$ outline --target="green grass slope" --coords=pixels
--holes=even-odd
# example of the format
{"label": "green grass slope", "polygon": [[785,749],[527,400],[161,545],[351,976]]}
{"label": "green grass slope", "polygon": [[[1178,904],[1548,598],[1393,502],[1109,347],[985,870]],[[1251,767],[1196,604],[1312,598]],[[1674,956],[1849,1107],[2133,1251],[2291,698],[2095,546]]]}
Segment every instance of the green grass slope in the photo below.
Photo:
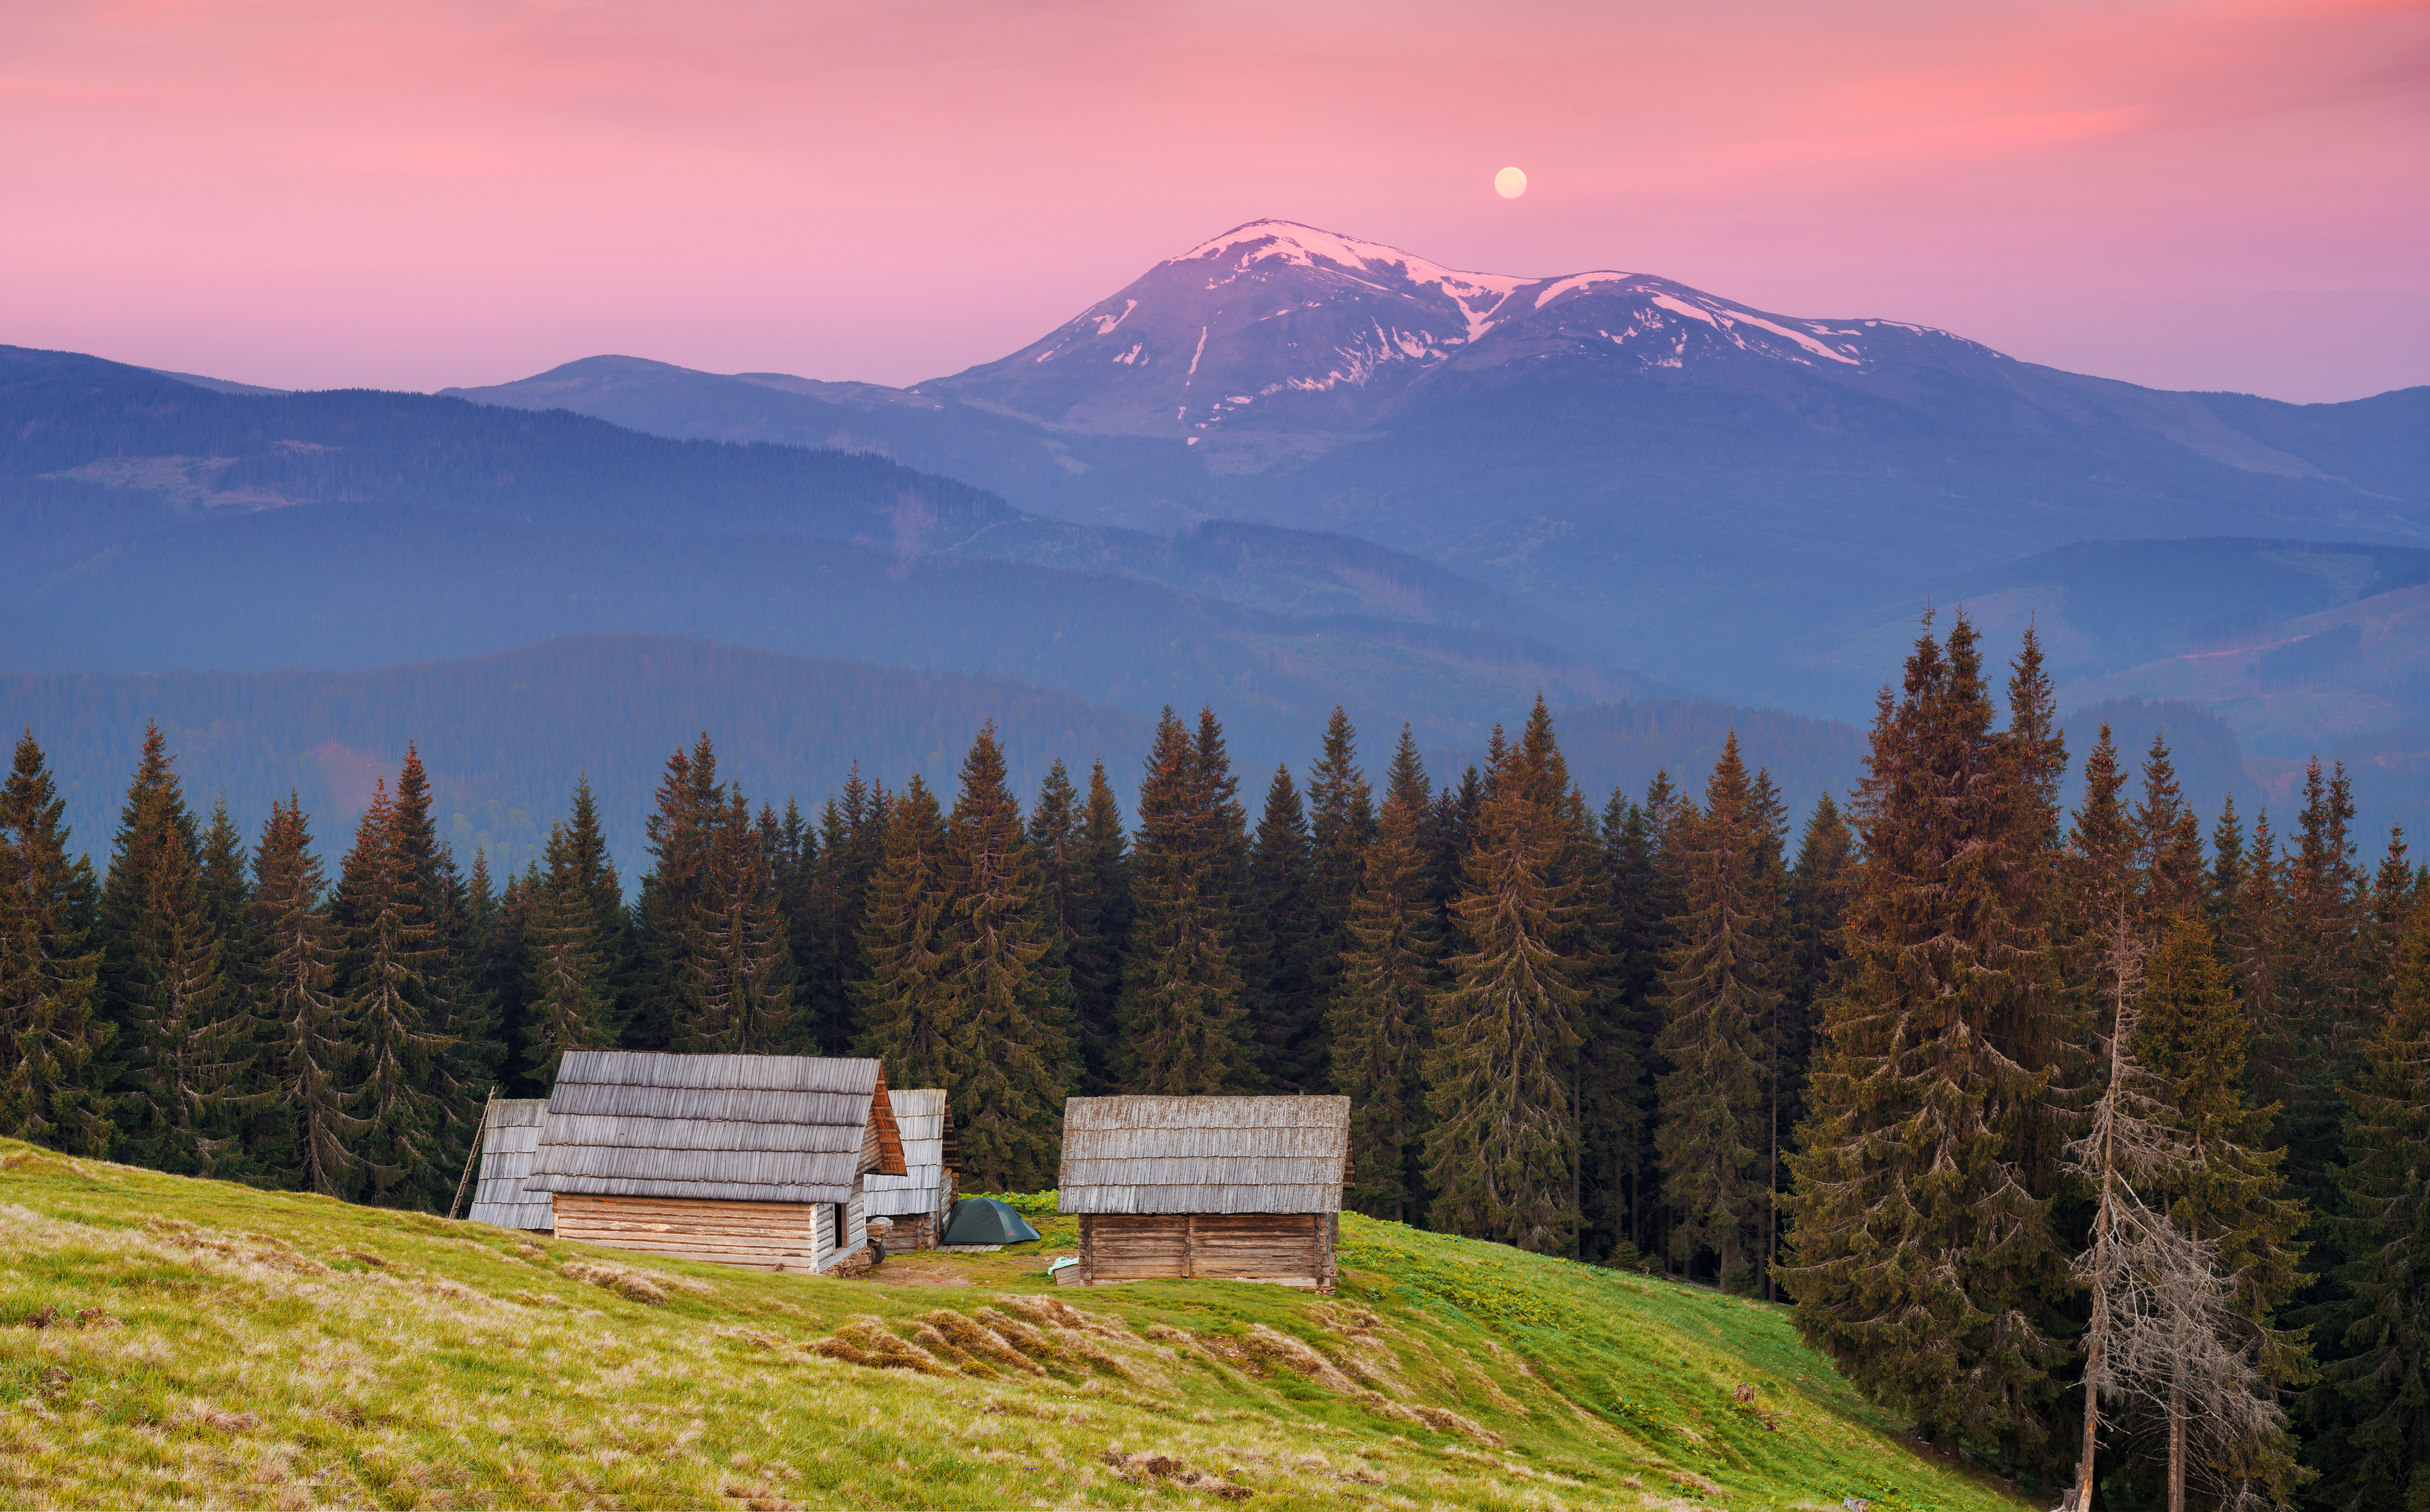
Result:
{"label": "green grass slope", "polygon": [[1353,1218],[1344,1220],[1344,1285],[1330,1299],[1246,1284],[1162,1282],[1081,1289],[1048,1285],[1042,1261],[1074,1240],[1070,1220],[1045,1220],[1043,1241],[993,1254],[899,1255],[866,1280],[768,1275],[641,1257],[480,1226],[82,1161],[0,1140],[0,1504],[62,1506],[832,1506],[1693,1507],[2016,1508],[2003,1489],[1917,1454],[1795,1337],[1777,1308]]}

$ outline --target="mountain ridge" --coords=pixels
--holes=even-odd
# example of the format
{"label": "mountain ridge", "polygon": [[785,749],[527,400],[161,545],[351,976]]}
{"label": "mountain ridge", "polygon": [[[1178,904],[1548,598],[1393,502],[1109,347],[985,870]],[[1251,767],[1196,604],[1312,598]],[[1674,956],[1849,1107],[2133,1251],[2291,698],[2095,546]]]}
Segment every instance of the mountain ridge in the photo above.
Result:
{"label": "mountain ridge", "polygon": [[522,383],[452,391],[485,404],[572,406],[643,431],[852,444],[978,483],[1040,515],[1171,534],[1204,519],[1240,519],[1374,540],[1478,580],[1582,629],[1621,661],[1708,696],[1861,719],[1877,678],[1839,668],[1815,637],[1886,600],[1919,609],[1945,580],[2092,538],[2236,536],[2430,545],[2430,385],[2329,407],[2155,390],[2022,362],[1961,336],[1906,322],[1786,317],[1650,274],[1601,273],[1538,278],[1459,273],[1398,249],[1274,222],[1253,222],[1169,259],[1012,355],[905,390],[875,390],[586,359]]}

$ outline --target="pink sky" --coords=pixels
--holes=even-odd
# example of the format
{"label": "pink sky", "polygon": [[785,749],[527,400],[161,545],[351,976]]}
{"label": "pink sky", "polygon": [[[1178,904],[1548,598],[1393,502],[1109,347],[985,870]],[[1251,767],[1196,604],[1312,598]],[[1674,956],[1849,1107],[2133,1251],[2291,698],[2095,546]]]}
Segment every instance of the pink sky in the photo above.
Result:
{"label": "pink sky", "polygon": [[[1664,274],[1778,312],[1929,322],[2028,359],[2149,384],[2338,400],[2430,380],[2430,1],[1977,3],[1426,4],[866,3],[198,0],[194,3],[10,5],[0,16],[0,340],[282,386],[434,387],[500,381],[602,351],[699,366],[907,383],[1005,355],[1172,254],[1241,221],[1273,214],[1403,246],[1455,267],[1532,275],[1606,267]],[[1523,199],[1500,201],[1490,180],[1506,163],[1530,174]]]}

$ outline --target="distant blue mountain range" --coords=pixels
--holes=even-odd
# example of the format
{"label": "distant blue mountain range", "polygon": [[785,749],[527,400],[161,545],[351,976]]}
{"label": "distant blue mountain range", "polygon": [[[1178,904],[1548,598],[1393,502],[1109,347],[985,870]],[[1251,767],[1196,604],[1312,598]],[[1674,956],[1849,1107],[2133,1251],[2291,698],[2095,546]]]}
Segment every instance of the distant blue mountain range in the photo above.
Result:
{"label": "distant blue mountain range", "polygon": [[2403,815],[2429,773],[2430,585],[2430,387],[2323,407],[2153,390],[2020,363],[1956,335],[1887,320],[1789,317],[1641,273],[1529,278],[1458,273],[1373,242],[1264,221],[1174,257],[1017,354],[907,390],[594,357],[517,383],[432,396],[357,390],[292,394],[57,353],[0,347],[0,672],[64,673],[369,668],[475,661],[566,636],[671,637],[1055,692],[1125,721],[1214,704],[1245,766],[1298,759],[1336,701],[1379,740],[1409,721],[1429,751],[1473,752],[1540,690],[1561,708],[1600,708],[1610,780],[1630,784],[1768,705],[1824,721],[1778,737],[1820,789],[1853,780],[1854,731],[1930,606],[1967,607],[2002,655],[2028,623],[2039,627],[2067,696],[2193,732],[2221,795],[2313,750],[2346,752],[2379,773],[2373,813]]}

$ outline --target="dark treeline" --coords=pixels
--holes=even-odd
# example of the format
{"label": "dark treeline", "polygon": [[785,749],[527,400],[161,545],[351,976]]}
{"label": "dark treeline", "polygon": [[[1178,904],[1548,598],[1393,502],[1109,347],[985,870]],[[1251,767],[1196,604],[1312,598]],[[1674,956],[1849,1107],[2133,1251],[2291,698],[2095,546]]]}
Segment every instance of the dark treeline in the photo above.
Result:
{"label": "dark treeline", "polygon": [[2083,1455],[2087,1371],[2099,1371],[2099,1505],[2231,1505],[2239,1495],[2361,1509],[2430,1494],[2430,888],[2395,834],[2374,871],[2358,860],[2347,779],[2316,764],[2285,832],[2229,803],[2205,835],[2156,738],[2134,763],[2102,732],[2081,760],[2082,799],[2034,640],[2012,665],[2003,717],[1964,620],[1941,641],[1925,635],[1880,705],[1861,785],[1795,815],[1731,738],[1709,772],[1591,802],[1569,771],[1544,704],[1461,772],[1429,774],[1408,730],[1381,754],[1338,710],[1303,772],[1237,773],[1214,711],[1160,720],[1126,821],[1106,771],[1053,768],[1024,804],[991,724],[971,745],[952,792],[856,774],[813,812],[745,794],[705,735],[666,758],[646,821],[648,868],[630,890],[608,855],[587,779],[537,861],[504,878],[443,842],[415,754],[336,843],[290,802],[252,838],[190,806],[157,731],[130,784],[104,872],[72,852],[41,748],[25,736],[0,803],[0,1132],[169,1170],[439,1210],[451,1202],[488,1092],[543,1096],[569,1048],[883,1055],[891,1085],[949,1089],[972,1188],[1033,1189],[1055,1180],[1062,1100],[1076,1093],[1340,1092],[1354,1106],[1354,1206],[1372,1215],[1793,1302],[1800,1330],[1857,1385],[1934,1438],[2054,1488]]}

